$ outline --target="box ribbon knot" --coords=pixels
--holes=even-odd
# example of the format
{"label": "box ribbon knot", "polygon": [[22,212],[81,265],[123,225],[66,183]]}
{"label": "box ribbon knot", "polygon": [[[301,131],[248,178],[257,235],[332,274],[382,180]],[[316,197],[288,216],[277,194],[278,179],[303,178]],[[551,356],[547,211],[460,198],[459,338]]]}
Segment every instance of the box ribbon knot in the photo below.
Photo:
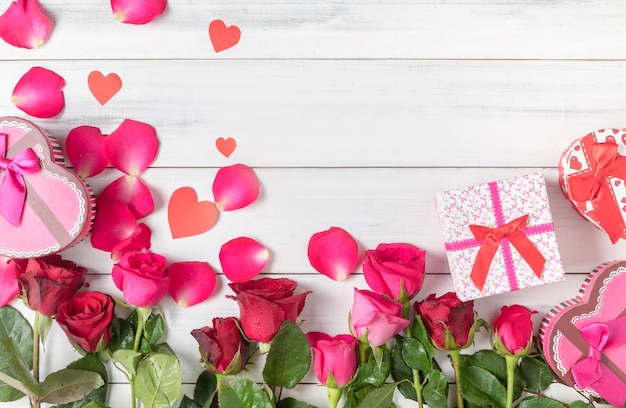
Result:
{"label": "box ribbon knot", "polygon": [[597,392],[612,405],[622,407],[626,402],[626,391],[620,378],[603,362],[603,351],[626,343],[626,314],[618,318],[607,323],[592,323],[580,329],[580,333],[589,346],[588,354],[572,366],[571,371],[576,384],[583,388],[589,387]]}
{"label": "box ribbon knot", "polygon": [[31,148],[28,148],[11,158],[6,158],[8,139],[8,135],[4,134],[0,134],[0,170],[5,170],[5,175],[0,186],[0,213],[12,226],[17,227],[22,215],[26,200],[26,187],[24,179],[24,174],[31,174],[40,170],[40,163],[39,158]]}

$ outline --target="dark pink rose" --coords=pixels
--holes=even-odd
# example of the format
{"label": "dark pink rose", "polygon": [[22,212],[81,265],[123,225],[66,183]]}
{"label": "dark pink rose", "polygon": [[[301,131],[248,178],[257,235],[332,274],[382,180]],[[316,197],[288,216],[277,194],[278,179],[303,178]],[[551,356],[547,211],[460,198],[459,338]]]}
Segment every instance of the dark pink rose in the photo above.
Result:
{"label": "dark pink rose", "polygon": [[493,325],[493,329],[496,335],[506,350],[513,355],[520,354],[529,348],[533,340],[533,326],[531,316],[537,312],[520,305],[502,306],[500,313],[496,318]]}
{"label": "dark pink rose", "polygon": [[[314,363],[313,365],[316,376],[322,384],[336,388],[343,388],[349,383],[357,368],[357,350],[358,342],[356,338],[351,335],[346,334],[342,334],[332,337],[326,333],[318,332],[310,332],[305,334],[313,352]],[[334,380],[334,384],[328,384],[329,377],[331,373]]]}
{"label": "dark pink rose", "polygon": [[118,263],[113,266],[112,275],[113,280],[116,286],[122,291],[127,302],[138,307],[151,307],[157,305],[165,296],[168,292],[169,288],[169,279],[167,275],[167,261],[165,257],[149,251],[131,251],[124,253]]}

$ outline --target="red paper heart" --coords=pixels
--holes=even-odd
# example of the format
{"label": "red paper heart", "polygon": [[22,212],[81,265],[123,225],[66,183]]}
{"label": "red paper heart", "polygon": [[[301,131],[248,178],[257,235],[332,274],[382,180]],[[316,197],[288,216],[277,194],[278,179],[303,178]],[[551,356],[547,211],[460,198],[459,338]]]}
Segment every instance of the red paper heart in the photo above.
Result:
{"label": "red paper heart", "polygon": [[[554,308],[543,320],[539,334],[546,360],[557,376],[566,384],[573,387],[575,383],[572,368],[576,363],[587,358],[592,352],[580,331],[585,327],[593,323],[608,323],[622,316],[626,311],[626,298],[623,293],[626,289],[626,261],[618,261],[605,264],[589,275],[576,298],[562,303]],[[601,352],[602,356],[602,362],[624,382],[620,388],[620,392],[623,396],[626,388],[626,344],[612,346]],[[595,384],[584,390],[588,392],[599,393]]]}
{"label": "red paper heart", "polygon": [[196,191],[190,187],[182,187],[173,192],[168,204],[168,220],[170,227],[171,234],[173,239],[198,235],[207,231],[216,223],[218,216],[218,211],[214,203],[209,201],[198,201],[198,197]]}
{"label": "red paper heart", "polygon": [[121,88],[122,84],[121,78],[116,73],[110,73],[105,77],[100,71],[92,71],[88,77],[88,85],[91,92],[98,102],[102,105],[106,104]]}
{"label": "red paper heart", "polygon": [[228,158],[235,150],[237,146],[236,140],[230,137],[226,139],[219,137],[215,143],[218,150],[221,154]]}
{"label": "red paper heart", "polygon": [[213,20],[209,26],[209,35],[214,49],[216,53],[232,47],[238,43],[240,39],[241,33],[240,29],[237,26],[233,25],[226,27],[225,23],[221,20]]}
{"label": "red paper heart", "polygon": [[582,167],[582,165],[579,160],[575,157],[571,157],[570,162],[570,168],[576,170],[580,170]]}

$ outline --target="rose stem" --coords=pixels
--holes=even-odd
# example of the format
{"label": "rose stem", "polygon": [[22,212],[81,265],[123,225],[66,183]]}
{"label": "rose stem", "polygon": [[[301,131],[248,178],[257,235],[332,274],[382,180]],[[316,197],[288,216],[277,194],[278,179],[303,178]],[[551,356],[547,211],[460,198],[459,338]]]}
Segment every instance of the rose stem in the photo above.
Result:
{"label": "rose stem", "polygon": [[514,376],[514,370],[520,357],[510,355],[506,355],[505,360],[506,358],[507,380],[507,396],[506,407],[509,408],[513,407],[513,403],[514,381],[515,377]]}
{"label": "rose stem", "polygon": [[[138,320],[137,329],[134,340],[133,349],[136,352],[138,352],[143,334],[144,326],[144,317],[142,311],[139,311],[139,316]],[[134,383],[135,375],[133,374],[130,381],[131,390],[132,408],[136,408],[136,401],[137,397],[136,396]]]}
{"label": "rose stem", "polygon": [[[419,408],[423,408],[422,386],[421,379],[418,369],[412,369],[413,381],[412,385],[416,392],[416,397]],[[410,306],[410,301],[402,302],[402,312],[405,319],[409,320]],[[405,330],[406,338],[412,338],[412,324],[409,324]]]}
{"label": "rose stem", "polygon": [[461,390],[459,385],[460,371],[460,350],[450,350],[449,353],[451,358],[454,371],[456,379],[456,388],[457,404],[457,408],[463,408],[464,406],[463,397],[462,399]]}
{"label": "rose stem", "polygon": [[[40,349],[39,345],[40,339],[39,327],[40,313],[36,310],[34,319],[33,336],[33,348],[32,352],[33,368],[33,376],[37,383],[39,381],[39,361]],[[41,406],[38,400],[33,406],[33,408],[38,408]]]}

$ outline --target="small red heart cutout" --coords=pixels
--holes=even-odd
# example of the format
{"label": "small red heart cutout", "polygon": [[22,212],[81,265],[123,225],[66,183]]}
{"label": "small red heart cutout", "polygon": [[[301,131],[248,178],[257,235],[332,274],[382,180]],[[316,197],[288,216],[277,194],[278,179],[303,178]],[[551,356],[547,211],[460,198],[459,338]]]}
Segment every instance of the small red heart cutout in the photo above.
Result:
{"label": "small red heart cutout", "polygon": [[216,147],[221,154],[228,158],[235,150],[237,146],[236,139],[229,137],[225,140],[223,137],[219,137],[215,142]]}
{"label": "small red heart cutout", "polygon": [[580,170],[582,167],[582,165],[579,160],[575,157],[571,157],[570,162],[570,168],[576,170]]}
{"label": "small red heart cutout", "polygon": [[216,53],[232,47],[238,43],[240,39],[241,33],[240,29],[237,26],[233,25],[227,27],[222,20],[213,20],[209,26],[209,35],[214,49]]}
{"label": "small red heart cutout", "polygon": [[175,191],[170,198],[168,205],[168,220],[170,227],[171,234],[173,239],[198,235],[208,231],[216,223],[219,213],[214,203],[209,201],[198,201],[198,197],[196,191],[190,187],[181,187]]}
{"label": "small red heart cutout", "polygon": [[105,77],[100,71],[92,71],[88,76],[88,85],[91,92],[98,102],[102,105],[106,104],[121,88],[122,84],[121,78],[116,73],[110,73]]}

